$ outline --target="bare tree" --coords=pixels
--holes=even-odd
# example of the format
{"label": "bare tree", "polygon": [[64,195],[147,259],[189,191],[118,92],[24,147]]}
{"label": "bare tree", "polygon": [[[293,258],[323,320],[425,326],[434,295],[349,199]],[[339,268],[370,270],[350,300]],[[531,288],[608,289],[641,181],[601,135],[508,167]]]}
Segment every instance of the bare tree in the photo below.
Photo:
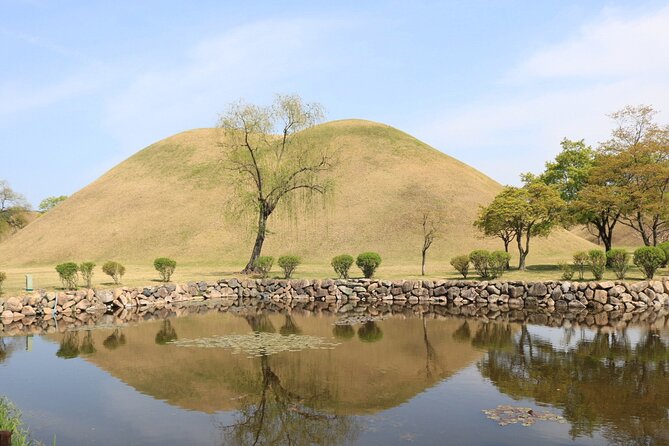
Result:
{"label": "bare tree", "polygon": [[314,103],[304,103],[298,95],[277,96],[272,106],[264,107],[238,102],[231,105],[227,112],[220,117],[219,127],[226,131],[223,144],[225,168],[233,173],[233,179],[244,204],[257,212],[257,234],[250,258],[243,272],[248,274],[255,270],[254,263],[260,255],[267,232],[268,219],[280,202],[285,201],[299,191],[309,194],[324,194],[329,186],[323,174],[333,168],[335,161],[327,147],[320,146],[304,131],[315,125],[323,116],[322,106]]}
{"label": "bare tree", "polygon": [[423,212],[422,217],[423,243],[421,251],[422,258],[421,265],[421,275],[425,276],[425,268],[426,258],[427,252],[433,243],[437,235],[437,229],[434,222],[432,217],[429,212]]}

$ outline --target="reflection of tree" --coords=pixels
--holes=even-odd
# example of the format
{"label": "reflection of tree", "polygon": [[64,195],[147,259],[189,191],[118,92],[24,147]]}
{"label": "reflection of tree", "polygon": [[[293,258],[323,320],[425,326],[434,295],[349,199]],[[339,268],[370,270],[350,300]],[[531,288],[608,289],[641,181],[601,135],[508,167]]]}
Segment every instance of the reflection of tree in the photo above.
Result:
{"label": "reflection of tree", "polygon": [[[303,445],[307,444],[334,445],[350,443],[357,436],[358,428],[353,418],[323,411],[318,408],[332,396],[317,389],[304,389],[310,395],[299,395],[287,389],[270,366],[270,357],[264,354],[260,358],[260,376],[239,376],[241,386],[256,396],[242,399],[243,406],[238,413],[236,423],[223,427],[225,437],[224,444],[245,445]],[[254,331],[275,332],[274,326],[266,315],[254,315],[244,317]],[[296,324],[289,322],[287,315],[286,322],[282,328]]]}
{"label": "reflection of tree", "polygon": [[177,335],[176,330],[172,327],[170,319],[164,319],[160,329],[157,333],[155,337],[155,344],[163,345],[169,342],[177,339]]}
{"label": "reflection of tree", "polygon": [[61,340],[59,349],[56,353],[57,356],[66,359],[70,359],[78,357],[80,352],[79,347],[79,332],[75,331],[71,331],[69,332],[65,332]]}
{"label": "reflection of tree", "polygon": [[115,329],[112,334],[109,335],[103,342],[103,346],[109,350],[114,350],[119,347],[126,344],[126,340],[125,336],[119,329]]}
{"label": "reflection of tree", "polygon": [[300,334],[302,330],[296,325],[294,320],[291,315],[287,314],[285,316],[285,324],[281,327],[279,331],[281,335]]}
{"label": "reflection of tree", "polygon": [[88,354],[86,355],[92,354],[96,352],[96,348],[95,348],[91,330],[87,330],[86,336],[84,338],[81,343],[80,350],[81,354]]}
{"label": "reflection of tree", "polygon": [[513,333],[510,325],[488,322],[480,325],[471,341],[472,346],[481,349],[512,349],[513,343]]}
{"label": "reflection of tree", "polygon": [[461,326],[456,330],[454,332],[452,336],[453,339],[459,342],[469,342],[471,337],[471,333],[469,325],[466,319]]}
{"label": "reflection of tree", "polygon": [[358,329],[358,336],[361,341],[370,343],[378,341],[383,338],[383,333],[376,323],[373,321],[367,321],[363,326]]}
{"label": "reflection of tree", "polygon": [[275,333],[276,329],[269,318],[267,314],[261,314],[257,315],[247,315],[245,318],[251,327],[254,332],[258,332]]}
{"label": "reflection of tree", "polygon": [[513,342],[514,351],[491,346],[485,358],[478,364],[482,375],[488,378],[502,391],[515,398],[531,398],[563,408],[565,418],[571,423],[572,437],[591,435],[599,427],[607,440],[612,444],[646,445],[651,444],[669,444],[669,344],[661,339],[658,333],[648,330],[636,345],[632,345],[625,333],[611,333],[597,332],[592,340],[580,339],[573,348],[558,351],[547,341],[535,337],[525,328]]}
{"label": "reflection of tree", "polygon": [[333,329],[333,334],[336,338],[346,340],[353,338],[355,335],[355,331],[351,325],[345,324],[347,325],[335,325]]}
{"label": "reflection of tree", "polygon": [[0,363],[4,362],[11,354],[15,348],[16,344],[11,337],[8,344],[4,338],[0,338]]}
{"label": "reflection of tree", "polygon": [[425,364],[426,376],[427,378],[431,378],[433,375],[433,370],[435,367],[437,357],[436,352],[429,339],[427,329],[427,320],[424,316],[422,319],[423,333],[423,339],[426,351],[426,366]]}

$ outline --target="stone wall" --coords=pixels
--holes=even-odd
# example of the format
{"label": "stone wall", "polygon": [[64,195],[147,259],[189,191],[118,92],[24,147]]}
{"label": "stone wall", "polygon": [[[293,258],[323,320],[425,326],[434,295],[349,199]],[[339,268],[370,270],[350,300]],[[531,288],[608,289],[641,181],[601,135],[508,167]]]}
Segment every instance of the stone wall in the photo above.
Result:
{"label": "stone wall", "polygon": [[422,303],[450,304],[456,307],[485,306],[488,310],[502,313],[516,310],[577,311],[586,310],[595,313],[630,313],[661,309],[669,305],[669,281],[644,281],[635,283],[617,282],[589,282],[451,281],[442,280],[392,281],[363,279],[347,280],[294,280],[260,279],[242,280],[233,278],[211,283],[197,282],[138,288],[123,287],[111,290],[81,290],[66,292],[37,291],[28,295],[9,298],[0,303],[0,319],[4,325],[20,322],[26,326],[38,319],[70,317],[83,313],[111,313],[119,309],[132,309],[161,308],[179,303],[224,300],[291,302],[335,302],[344,312],[355,307],[357,302]]}

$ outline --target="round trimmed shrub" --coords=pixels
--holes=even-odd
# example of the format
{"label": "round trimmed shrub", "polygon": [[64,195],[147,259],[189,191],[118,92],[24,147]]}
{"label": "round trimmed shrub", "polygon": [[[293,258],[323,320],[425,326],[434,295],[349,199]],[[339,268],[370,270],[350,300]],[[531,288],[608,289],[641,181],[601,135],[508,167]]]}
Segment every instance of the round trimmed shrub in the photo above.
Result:
{"label": "round trimmed shrub", "polygon": [[293,255],[286,255],[279,257],[278,262],[279,267],[283,270],[285,279],[289,279],[297,267],[301,262],[300,257]]}
{"label": "round trimmed shrub", "polygon": [[92,277],[94,273],[93,274],[94,267],[95,269],[96,264],[92,262],[82,262],[78,267],[79,272],[82,278],[85,282],[87,288],[91,288]]}
{"label": "round trimmed shrub", "polygon": [[254,266],[263,278],[267,278],[273,266],[274,258],[270,256],[260,256],[254,261]]}
{"label": "round trimmed shrub", "polygon": [[159,273],[163,282],[169,282],[170,279],[175,270],[177,263],[175,260],[169,258],[163,257],[154,259],[154,267]]}
{"label": "round trimmed shrub", "polygon": [[654,277],[655,273],[666,261],[666,256],[664,250],[658,247],[650,246],[645,246],[637,249],[634,253],[633,261],[635,265],[639,267],[645,274],[646,278],[651,279]]}
{"label": "round trimmed shrub", "polygon": [[347,254],[344,254],[333,257],[331,261],[331,265],[340,278],[345,279],[349,279],[349,270],[352,265],[354,261],[353,257]]}
{"label": "round trimmed shrub", "polygon": [[605,272],[607,260],[605,252],[601,250],[593,249],[588,252],[588,264],[595,279],[596,280],[601,280]]}
{"label": "round trimmed shrub", "polygon": [[572,280],[574,273],[574,271],[573,266],[566,262],[559,262],[558,265],[562,273],[561,278],[564,280]]}
{"label": "round trimmed shrub", "polygon": [[614,272],[618,280],[622,280],[624,279],[629,268],[630,257],[628,253],[625,249],[616,248],[609,250],[606,254],[607,258],[607,262],[609,266]]}
{"label": "round trimmed shrub", "polygon": [[669,241],[666,241],[656,245],[664,251],[665,255],[665,260],[662,266],[663,267],[667,267],[669,262]]}
{"label": "round trimmed shrub", "polygon": [[55,268],[64,287],[68,289],[77,289],[78,273],[78,265],[73,262],[67,262],[57,265]]}
{"label": "round trimmed shrub", "polygon": [[469,272],[469,256],[465,255],[460,255],[451,259],[450,262],[451,266],[462,275],[465,280]]}
{"label": "round trimmed shrub", "polygon": [[376,270],[381,263],[381,258],[379,254],[374,252],[366,252],[358,255],[356,260],[356,264],[362,271],[365,278],[372,278]]}
{"label": "round trimmed shrub", "polygon": [[489,274],[491,278],[501,277],[506,269],[511,257],[510,254],[504,251],[493,251],[490,255],[488,264],[489,268]]}
{"label": "round trimmed shrub", "polygon": [[118,262],[112,261],[107,261],[102,265],[102,270],[105,274],[110,276],[113,280],[115,284],[119,284],[126,270],[124,266]]}
{"label": "round trimmed shrub", "polygon": [[490,252],[486,250],[473,250],[469,255],[469,259],[471,263],[475,270],[481,278],[488,278],[490,274],[489,270],[491,257]]}
{"label": "round trimmed shrub", "polygon": [[579,275],[579,280],[583,280],[584,276],[585,269],[588,264],[589,259],[588,252],[582,251],[573,254],[573,262],[574,268],[578,271]]}

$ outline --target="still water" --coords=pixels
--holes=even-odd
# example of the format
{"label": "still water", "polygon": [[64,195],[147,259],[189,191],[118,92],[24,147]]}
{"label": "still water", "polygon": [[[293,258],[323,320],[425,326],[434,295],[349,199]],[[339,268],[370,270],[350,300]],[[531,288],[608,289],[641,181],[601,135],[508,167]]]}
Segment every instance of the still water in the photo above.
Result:
{"label": "still water", "polygon": [[540,325],[484,321],[475,319],[392,316],[370,320],[354,315],[315,315],[309,312],[240,314],[213,312],[205,314],[31,337],[5,337],[0,344],[0,391],[20,407],[34,437],[49,444],[55,435],[58,445],[86,445],[355,444],[367,445],[416,444],[516,445],[669,444],[669,331],[666,320],[622,328],[547,327]]}

